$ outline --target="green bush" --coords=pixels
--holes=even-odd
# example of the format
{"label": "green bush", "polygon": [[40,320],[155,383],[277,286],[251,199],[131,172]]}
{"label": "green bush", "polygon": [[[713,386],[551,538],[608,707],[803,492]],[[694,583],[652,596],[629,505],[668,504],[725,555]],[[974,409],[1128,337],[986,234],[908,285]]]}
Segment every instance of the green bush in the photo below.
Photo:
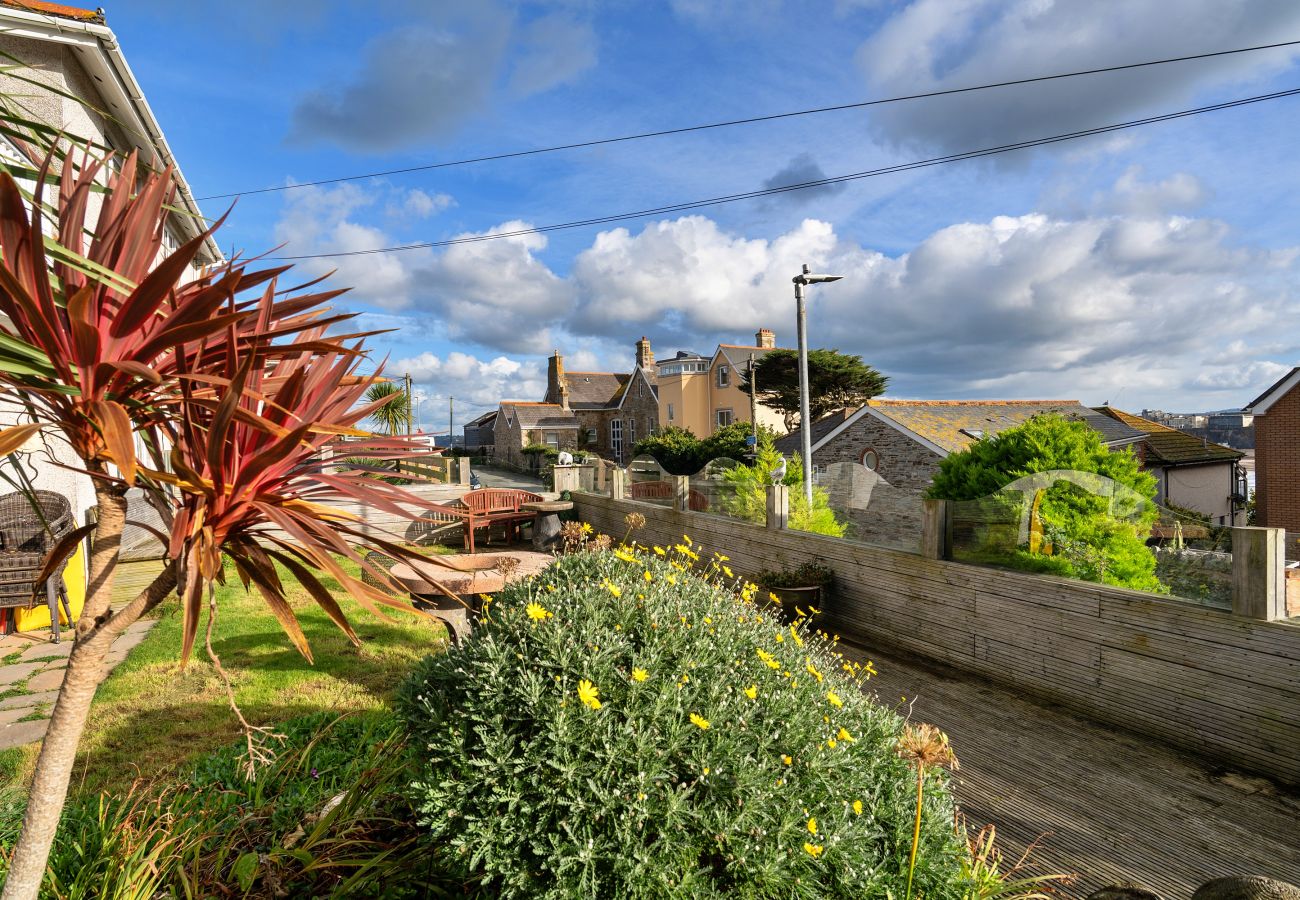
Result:
{"label": "green bush", "polygon": [[[975,544],[964,557],[972,561],[995,562],[1021,569],[1161,593],[1168,592],[1155,575],[1156,558],[1144,543],[1157,516],[1155,477],[1141,470],[1140,463],[1128,448],[1113,453],[1102,444],[1099,435],[1084,423],[1053,415],[1041,415],[991,437],[980,440],[942,460],[926,496],[964,502],[957,509],[986,524],[977,527]],[[1058,471],[1086,474],[1082,486],[1064,478],[1025,496],[1004,489],[1023,476]],[[1030,503],[1041,528],[1041,540],[1023,546],[1005,523],[1019,521],[1023,503]],[[1112,498],[1088,488],[1086,475],[1100,476],[1116,485]]]}
{"label": "green bush", "polygon": [[[726,558],[717,558],[698,575],[689,568],[696,551],[686,545],[672,551],[587,551],[565,556],[538,577],[509,585],[490,606],[482,625],[464,646],[421,662],[397,698],[424,772],[413,787],[421,822],[428,828],[441,865],[492,897],[665,897],[816,898],[847,896],[904,898],[915,808],[916,774],[895,750],[904,722],[858,689],[867,672],[836,655],[833,641],[797,625],[782,628],[772,607],[759,608],[748,585],[739,596],[723,583]],[[913,897],[963,898],[968,850],[953,825],[953,806],[941,773],[929,774]]]}
{"label": "green bush", "polygon": [[[759,523],[766,520],[767,486],[772,483],[772,474],[782,460],[769,436],[760,436],[760,446],[753,466],[738,466],[725,472],[722,479],[734,490],[725,498],[726,514]],[[842,538],[847,530],[847,523],[839,521],[830,505],[829,496],[823,488],[814,486],[812,506],[808,505],[803,489],[803,470],[801,457],[796,454],[787,459],[786,473],[781,482],[789,487],[789,513],[788,528]]]}
{"label": "green bush", "polygon": [[[746,422],[735,422],[730,425],[719,428],[707,438],[699,439],[689,430],[674,426],[668,426],[638,441],[634,446],[634,455],[650,455],[671,475],[695,475],[714,459],[744,460],[752,450],[746,440],[754,433],[751,424]],[[758,430],[760,442],[771,443],[775,436],[771,429],[761,425]]]}

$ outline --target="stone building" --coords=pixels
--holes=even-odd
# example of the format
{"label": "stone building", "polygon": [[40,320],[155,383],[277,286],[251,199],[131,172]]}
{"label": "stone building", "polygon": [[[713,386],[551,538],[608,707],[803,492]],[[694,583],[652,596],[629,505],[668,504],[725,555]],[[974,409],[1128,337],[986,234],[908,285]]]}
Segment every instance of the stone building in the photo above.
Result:
{"label": "stone building", "polygon": [[503,401],[496,414],[494,425],[494,448],[495,458],[510,465],[521,468],[528,468],[528,459],[522,451],[528,446],[541,445],[556,450],[576,450],[579,424],[572,413],[556,404],[522,401]]}
{"label": "stone building", "polygon": [[564,368],[563,356],[557,350],[548,361],[548,383],[544,402],[555,405],[563,413],[571,414],[578,426],[576,447],[623,465],[631,460],[634,443],[656,431],[659,420],[659,403],[654,357],[649,340],[643,336],[636,344],[635,367],[628,373],[569,371]]}

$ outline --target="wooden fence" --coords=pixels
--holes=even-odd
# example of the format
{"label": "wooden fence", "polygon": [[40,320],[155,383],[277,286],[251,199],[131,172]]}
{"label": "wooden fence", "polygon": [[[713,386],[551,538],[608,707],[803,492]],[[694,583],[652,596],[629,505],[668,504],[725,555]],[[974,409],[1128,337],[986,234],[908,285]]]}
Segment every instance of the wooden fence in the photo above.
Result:
{"label": "wooden fence", "polygon": [[709,550],[727,553],[735,570],[752,573],[818,559],[836,571],[835,583],[826,610],[827,627],[872,646],[915,654],[1061,705],[1092,718],[1154,738],[1227,764],[1300,785],[1300,621],[1265,621],[1165,597],[1089,583],[977,566],[625,499],[617,483],[610,494],[574,493],[578,514],[602,532],[623,535],[625,514],[639,511],[648,521],[635,540],[660,545],[679,542],[686,533]]}

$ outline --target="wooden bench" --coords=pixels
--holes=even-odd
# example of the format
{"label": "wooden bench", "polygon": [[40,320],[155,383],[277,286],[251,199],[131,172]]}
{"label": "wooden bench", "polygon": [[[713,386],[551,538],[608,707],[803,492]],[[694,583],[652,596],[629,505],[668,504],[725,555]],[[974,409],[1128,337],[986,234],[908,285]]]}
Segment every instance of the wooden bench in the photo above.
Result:
{"label": "wooden bench", "polygon": [[463,523],[465,547],[471,554],[475,552],[475,531],[499,524],[505,525],[508,540],[514,539],[520,524],[534,521],[535,511],[522,509],[523,504],[543,500],[539,494],[517,489],[494,489],[488,488],[469,492],[459,499],[446,503],[433,505],[422,514],[422,518],[433,523],[451,523],[458,522]]}
{"label": "wooden bench", "polygon": [[[628,495],[630,499],[641,500],[672,500],[674,496],[674,483],[667,481],[648,481],[630,484],[628,488]],[[690,511],[701,512],[708,512],[709,504],[706,496],[696,489],[690,487],[688,495],[688,503]]]}

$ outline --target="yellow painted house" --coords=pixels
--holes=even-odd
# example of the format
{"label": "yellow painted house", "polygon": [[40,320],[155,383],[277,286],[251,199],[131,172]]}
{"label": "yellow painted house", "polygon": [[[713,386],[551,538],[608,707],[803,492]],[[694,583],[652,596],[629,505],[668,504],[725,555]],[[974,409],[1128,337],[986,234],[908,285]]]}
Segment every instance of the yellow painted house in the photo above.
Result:
{"label": "yellow painted house", "polygon": [[[721,427],[737,422],[751,422],[751,397],[740,388],[752,357],[755,363],[776,348],[774,332],[760,328],[752,345],[720,344],[711,356],[707,357],[688,351],[679,351],[675,356],[656,363],[659,403],[659,426],[664,427],[674,426],[689,430],[698,437],[707,437]],[[757,416],[759,424],[784,433],[783,419],[778,413],[758,403]]]}

